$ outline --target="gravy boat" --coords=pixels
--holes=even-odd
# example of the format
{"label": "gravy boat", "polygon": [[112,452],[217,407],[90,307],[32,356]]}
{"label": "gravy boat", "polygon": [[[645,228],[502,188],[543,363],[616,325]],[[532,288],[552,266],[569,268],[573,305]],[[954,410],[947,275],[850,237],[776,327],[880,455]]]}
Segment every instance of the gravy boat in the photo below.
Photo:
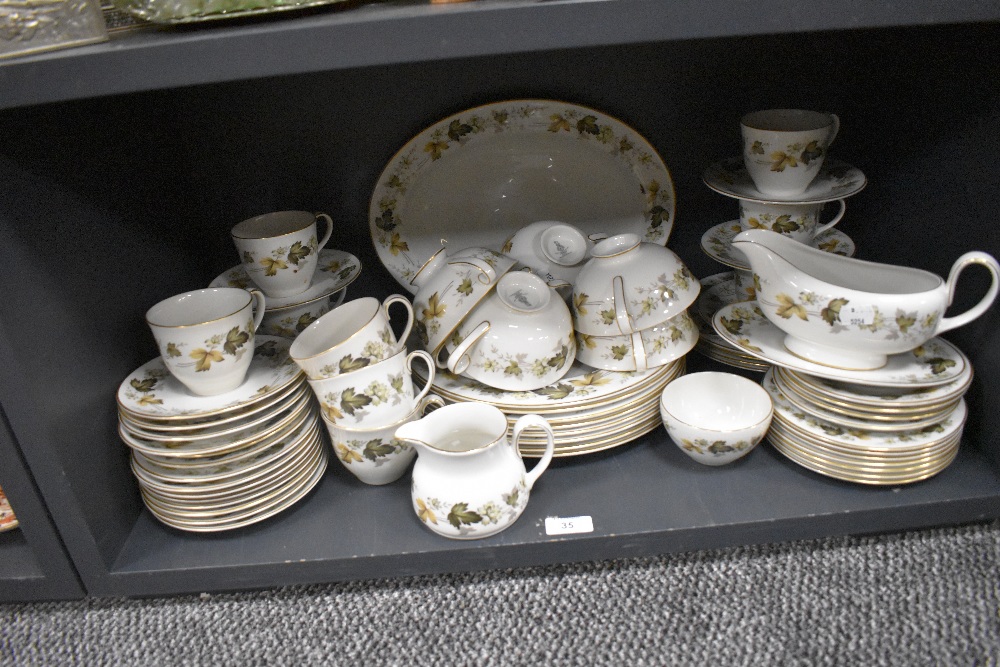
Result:
{"label": "gravy boat", "polygon": [[[1000,266],[990,254],[977,251],[965,253],[954,262],[947,280],[921,269],[875,263],[827,253],[770,231],[749,229],[734,237],[732,244],[746,256],[758,285],[756,292],[757,301],[765,317],[786,334],[784,344],[788,351],[811,362],[842,369],[869,370],[884,367],[888,355],[912,351],[936,335],[966,324],[983,314],[997,297]],[[952,302],[959,274],[972,263],[985,266],[991,274],[991,282],[986,294],[976,305],[959,315],[944,317],[945,311]]]}

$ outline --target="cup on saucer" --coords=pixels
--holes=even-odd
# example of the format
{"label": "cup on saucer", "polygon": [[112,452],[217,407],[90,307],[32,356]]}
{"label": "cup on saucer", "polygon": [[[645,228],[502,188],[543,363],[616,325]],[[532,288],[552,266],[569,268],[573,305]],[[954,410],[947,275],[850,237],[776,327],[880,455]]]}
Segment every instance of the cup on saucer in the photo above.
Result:
{"label": "cup on saucer", "polygon": [[767,196],[788,197],[802,194],[819,173],[828,150],[839,130],[839,119],[835,114],[797,109],[767,109],[746,114],[740,121],[743,144],[743,158],[748,173],[759,191]]}

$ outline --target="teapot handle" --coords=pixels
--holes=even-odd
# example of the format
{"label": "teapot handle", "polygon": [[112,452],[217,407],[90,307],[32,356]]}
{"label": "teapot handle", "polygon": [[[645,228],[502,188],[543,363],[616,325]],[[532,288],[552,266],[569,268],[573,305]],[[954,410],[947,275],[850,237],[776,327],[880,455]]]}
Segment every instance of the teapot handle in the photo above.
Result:
{"label": "teapot handle", "polygon": [[530,472],[526,473],[526,488],[530,491],[537,480],[550,464],[554,453],[554,435],[550,425],[542,416],[535,414],[528,414],[519,418],[514,424],[511,442],[515,452],[520,456],[518,444],[521,432],[526,428],[535,427],[540,428],[546,432],[546,448],[542,457]]}
{"label": "teapot handle", "polygon": [[1000,266],[992,256],[984,252],[978,251],[971,251],[960,256],[953,265],[947,281],[948,293],[948,305],[952,304],[959,274],[967,267],[972,264],[984,265],[991,274],[991,284],[985,296],[974,306],[960,315],[942,318],[936,333],[941,333],[966,324],[982,315],[992,304],[998,293],[998,282],[1000,282]]}
{"label": "teapot handle", "polygon": [[627,304],[624,293],[623,280],[621,276],[615,276],[612,281],[613,291],[613,296],[616,320],[620,331],[622,335],[628,335],[635,331],[632,321],[627,309]]}
{"label": "teapot handle", "polygon": [[445,365],[449,371],[455,374],[461,374],[468,368],[471,363],[471,350],[490,329],[491,324],[487,321],[483,321],[476,326],[462,342],[458,344],[448,357]]}

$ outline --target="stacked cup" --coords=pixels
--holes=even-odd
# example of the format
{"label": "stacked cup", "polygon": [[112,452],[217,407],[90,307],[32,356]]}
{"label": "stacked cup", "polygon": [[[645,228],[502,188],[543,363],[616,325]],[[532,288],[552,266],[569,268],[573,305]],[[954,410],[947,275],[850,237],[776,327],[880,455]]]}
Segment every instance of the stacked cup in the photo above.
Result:
{"label": "stacked cup", "polygon": [[[338,261],[355,258],[340,251],[322,251],[334,231],[332,220],[327,214],[302,211],[278,211],[243,220],[232,228],[231,236],[241,259],[241,266],[216,279],[224,284],[234,284],[234,276],[243,283],[251,282],[262,290],[269,300],[269,307],[262,323],[262,332],[293,338],[302,328],[329,311],[332,300],[334,306],[343,302],[345,290],[337,284],[346,285],[345,280],[331,281],[329,276],[318,270],[322,253],[329,255],[322,260],[329,265],[332,254]],[[319,236],[319,222],[324,226],[323,235]]]}
{"label": "stacked cup", "polygon": [[[395,438],[395,431],[403,424],[421,417],[430,404],[443,405],[441,399],[428,393],[434,380],[435,366],[431,355],[421,349],[409,353],[404,345],[413,325],[413,310],[406,296],[392,295],[383,301],[370,297],[355,299],[338,306],[303,330],[289,348],[290,356],[302,368],[321,407],[321,413],[337,457],[348,470],[364,483],[376,485],[391,483],[402,476],[415,455],[411,447]],[[397,338],[390,324],[389,308],[394,305],[400,305],[407,315],[401,336]],[[413,385],[412,364],[418,357],[427,367],[427,381],[418,391]]]}

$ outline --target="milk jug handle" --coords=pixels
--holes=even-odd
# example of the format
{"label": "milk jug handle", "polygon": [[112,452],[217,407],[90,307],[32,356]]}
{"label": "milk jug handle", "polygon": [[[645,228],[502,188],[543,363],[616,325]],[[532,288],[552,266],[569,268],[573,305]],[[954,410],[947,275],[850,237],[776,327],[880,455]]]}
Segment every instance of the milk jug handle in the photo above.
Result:
{"label": "milk jug handle", "polygon": [[536,427],[542,429],[546,434],[546,445],[544,454],[531,471],[526,474],[526,488],[530,491],[537,480],[550,464],[554,453],[554,436],[550,425],[544,418],[536,414],[527,414],[518,419],[514,426],[512,435],[511,444],[516,454],[520,457],[520,452],[518,444],[521,432],[526,428]]}
{"label": "milk jug handle", "polygon": [[977,251],[971,251],[960,256],[953,265],[947,281],[948,295],[948,305],[952,304],[959,275],[964,269],[973,264],[979,264],[986,267],[991,274],[991,284],[985,296],[974,306],[965,312],[955,316],[942,318],[936,333],[941,333],[964,325],[979,317],[990,307],[997,296],[1000,285],[1000,266],[995,258],[985,252]]}

